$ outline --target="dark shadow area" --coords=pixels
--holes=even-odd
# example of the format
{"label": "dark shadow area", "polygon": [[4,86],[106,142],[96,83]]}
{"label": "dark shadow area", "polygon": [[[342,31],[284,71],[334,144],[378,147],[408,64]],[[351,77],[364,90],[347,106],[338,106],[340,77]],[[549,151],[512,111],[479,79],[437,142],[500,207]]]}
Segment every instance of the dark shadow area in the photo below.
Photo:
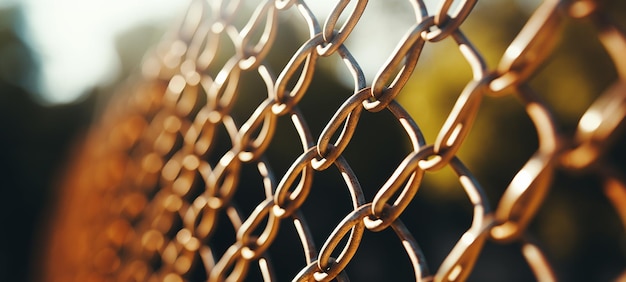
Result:
{"label": "dark shadow area", "polygon": [[81,132],[88,128],[94,108],[94,99],[90,98],[68,105],[51,107],[41,106],[34,98],[34,94],[21,87],[26,83],[33,83],[34,72],[38,66],[33,54],[16,32],[16,28],[20,20],[20,12],[16,9],[0,10],[0,186],[2,190],[0,200],[0,281],[27,281],[34,270],[32,257],[41,247],[41,239],[45,238],[42,227],[47,225],[44,212],[48,211],[56,196],[55,186],[72,148]]}

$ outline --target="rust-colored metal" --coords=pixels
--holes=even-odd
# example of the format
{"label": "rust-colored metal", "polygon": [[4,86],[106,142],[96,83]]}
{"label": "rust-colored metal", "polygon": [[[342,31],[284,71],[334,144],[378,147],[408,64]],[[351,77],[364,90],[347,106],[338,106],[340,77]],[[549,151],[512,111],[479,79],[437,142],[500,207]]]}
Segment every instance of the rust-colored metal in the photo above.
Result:
{"label": "rust-colored metal", "polygon": [[[241,9],[239,1],[194,1],[177,34],[161,43],[144,68],[144,81],[129,95],[118,97],[91,133],[73,171],[78,172],[67,185],[78,188],[65,197],[64,207],[88,206],[83,214],[75,210],[61,214],[51,241],[47,278],[51,281],[192,281],[199,268],[207,281],[240,281],[256,268],[264,280],[274,281],[276,268],[267,254],[280,229],[292,222],[305,254],[301,270],[293,281],[348,281],[347,267],[367,233],[393,229],[408,255],[416,281],[463,281],[470,275],[487,240],[504,244],[517,243],[539,281],[554,281],[555,274],[540,248],[526,240],[527,229],[548,192],[555,169],[569,170],[611,165],[602,162],[604,148],[626,118],[626,65],[625,34],[605,17],[594,1],[544,1],[509,46],[496,69],[490,69],[482,55],[460,29],[477,1],[460,1],[452,13],[453,1],[440,0],[437,11],[429,12],[422,1],[411,1],[417,20],[369,84],[356,60],[350,53],[346,44],[369,2],[357,0],[345,23],[339,28],[339,20],[350,1],[339,1],[322,26],[303,0],[266,0],[259,3],[247,24],[238,27],[234,22]],[[590,17],[599,28],[599,37],[617,68],[618,81],[590,107],[581,120],[576,135],[569,140],[559,132],[551,110],[539,100],[527,82],[558,45],[558,32],[568,18]],[[520,97],[537,131],[538,145],[536,153],[520,168],[492,211],[482,187],[456,155],[472,128],[484,94],[501,94],[510,89]],[[452,167],[473,208],[473,222],[433,274],[429,271],[422,252],[411,232],[399,219],[422,185],[422,176],[445,167]],[[413,72],[424,46],[447,38],[456,43],[475,74],[458,98],[433,144],[428,144],[416,122],[395,99]],[[370,200],[365,198],[360,182],[342,153],[353,142],[368,142],[352,138],[365,109],[373,114],[389,109],[407,135],[412,149]],[[354,88],[315,140],[300,107],[309,93],[318,60],[333,56],[340,58],[354,78]],[[346,189],[352,204],[319,250],[301,211],[314,187],[314,174],[336,168],[344,179],[332,189]],[[309,36],[281,70],[272,70],[266,59],[280,30],[278,15],[290,12],[305,21]],[[287,115],[298,137],[290,141],[302,150],[283,174],[275,174],[265,152],[275,139],[278,118]],[[235,193],[250,193],[240,186],[242,166],[252,164],[265,197],[249,214],[242,214],[234,200]],[[239,90],[249,75],[256,75],[266,88],[256,89],[263,96],[245,122],[235,123],[234,110],[241,99]],[[604,176],[604,192],[626,225],[626,191],[623,178],[613,172]],[[229,227],[234,235],[233,243],[220,253],[210,244],[219,228]],[[236,49],[221,67],[216,57],[224,40]],[[228,148],[222,149],[214,143],[222,134]]]}

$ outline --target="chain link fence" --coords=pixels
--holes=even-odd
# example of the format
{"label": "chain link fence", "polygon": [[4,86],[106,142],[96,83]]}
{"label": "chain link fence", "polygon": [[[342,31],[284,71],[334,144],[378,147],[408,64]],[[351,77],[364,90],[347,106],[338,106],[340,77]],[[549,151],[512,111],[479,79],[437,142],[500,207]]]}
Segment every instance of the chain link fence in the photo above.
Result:
{"label": "chain link fence", "polygon": [[[193,1],[179,29],[165,39],[144,62],[141,76],[117,95],[91,133],[70,171],[56,226],[51,238],[46,274],[50,281],[258,281],[341,281],[369,279],[367,275],[382,267],[385,280],[463,281],[480,273],[495,273],[509,266],[481,263],[486,248],[502,248],[518,255],[511,260],[540,281],[553,281],[564,274],[557,272],[529,229],[559,173],[588,172],[601,178],[597,183],[616,222],[626,225],[626,185],[623,168],[606,160],[626,114],[626,36],[611,19],[600,0],[565,1],[547,0],[539,4],[493,68],[462,29],[477,1],[438,1],[434,10],[420,0],[407,1],[414,12],[414,21],[370,82],[347,44],[369,1],[332,1],[332,11],[323,21],[315,16],[304,0],[261,0],[250,13],[240,1]],[[613,84],[593,102],[580,119],[574,134],[567,134],[530,80],[555,51],[563,27],[578,19],[591,21],[618,74]],[[533,155],[518,169],[507,187],[492,188],[500,192],[494,200],[458,155],[472,131],[485,99],[515,96],[535,132],[528,132],[536,144]],[[454,42],[472,73],[434,137],[422,133],[421,124],[398,101],[398,96],[412,79],[427,45],[437,47],[440,41]],[[421,193],[430,174],[452,169],[446,177],[453,180],[465,199],[441,205],[419,200]],[[328,81],[335,79],[318,65],[327,58],[335,58],[351,78],[351,90]],[[624,279],[624,239],[613,242],[623,257],[609,279]],[[289,45],[299,41],[293,30],[295,25],[305,26],[308,36],[295,50],[287,52]],[[437,217],[438,210],[460,210],[461,220],[450,222]],[[431,234],[427,246],[421,238],[448,223],[459,233]],[[507,150],[516,151],[521,144],[506,143]],[[511,271],[498,279],[514,279],[517,274]],[[490,148],[482,147],[485,158],[490,158]],[[290,15],[292,22],[281,20],[282,15]],[[452,243],[430,246],[452,238]],[[520,130],[514,123],[509,130]]]}

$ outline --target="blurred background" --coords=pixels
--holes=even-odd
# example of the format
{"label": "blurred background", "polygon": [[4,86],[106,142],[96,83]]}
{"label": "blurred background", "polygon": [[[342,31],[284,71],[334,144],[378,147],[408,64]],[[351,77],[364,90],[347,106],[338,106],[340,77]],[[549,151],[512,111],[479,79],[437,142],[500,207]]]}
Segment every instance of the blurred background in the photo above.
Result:
{"label": "blurred background", "polygon": [[[50,217],[58,200],[58,184],[67,161],[112,93],[137,72],[144,55],[184,14],[188,1],[84,1],[72,0],[20,1],[0,0],[0,188],[0,281],[32,281],[40,269],[38,260],[50,226]],[[530,232],[552,260],[560,278],[569,281],[607,281],[615,278],[626,269],[626,236],[617,213],[603,194],[599,178],[594,175],[559,171],[547,199],[530,228]],[[531,85],[553,109],[565,135],[572,136],[580,117],[597,96],[617,79],[612,62],[599,42],[593,25],[587,21],[566,20],[561,35],[561,42],[549,60],[531,81]],[[473,130],[459,155],[485,189],[494,207],[510,181],[537,148],[536,133],[519,100],[511,96],[485,98]],[[432,142],[464,86],[471,78],[471,70],[451,39],[427,45],[412,78],[398,98],[423,130],[428,143]],[[427,177],[425,186],[402,218],[411,229],[424,251],[433,272],[467,226],[469,205],[452,172],[448,170]],[[406,1],[371,1],[347,45],[365,72],[369,84],[400,38],[415,20]],[[480,0],[462,29],[484,56],[490,69],[494,69],[502,55],[540,1],[510,1]],[[389,136],[402,136],[398,126],[386,126],[393,120],[377,118],[364,112],[362,127],[376,130],[358,130],[346,156],[368,188],[379,187],[406,153],[406,148],[390,147],[363,160],[362,152],[369,152],[372,144],[394,144]],[[352,83],[338,60],[328,60],[319,65],[311,91],[339,97],[330,108],[327,100],[310,95],[303,110],[316,137],[339,104],[349,94]],[[532,281],[530,270],[518,267],[525,264],[515,244],[505,246],[488,243],[470,280],[483,281]],[[394,261],[372,262],[371,258],[385,253],[387,248],[371,243],[372,248],[362,248],[348,270],[355,281],[383,281],[398,270]],[[285,34],[280,35],[271,59],[278,71],[302,41],[289,41],[291,37],[306,38],[303,24],[288,15],[281,19]],[[626,175],[626,137],[621,133],[609,150],[607,161]],[[610,15],[621,27],[626,27],[626,1],[605,1]],[[319,21],[323,22],[335,1],[309,1]],[[280,158],[284,146],[275,145],[267,152]],[[388,233],[364,238],[364,244],[382,240]],[[315,240],[321,245],[332,226]],[[411,273],[399,272],[395,278],[403,280]],[[321,173],[319,183],[323,183],[330,177]],[[279,166],[287,166],[291,160],[285,157]],[[324,216],[340,219],[342,214]],[[374,189],[365,194],[371,200]],[[285,278],[294,275],[286,270]],[[436,9],[431,0],[429,10]],[[312,225],[319,224],[309,216]]]}

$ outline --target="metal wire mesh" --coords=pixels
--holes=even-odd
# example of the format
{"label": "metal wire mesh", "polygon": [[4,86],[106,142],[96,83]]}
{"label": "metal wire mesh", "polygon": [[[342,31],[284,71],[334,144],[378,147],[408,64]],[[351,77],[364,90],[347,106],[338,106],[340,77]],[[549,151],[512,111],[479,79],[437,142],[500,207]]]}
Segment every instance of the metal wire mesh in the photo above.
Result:
{"label": "metal wire mesh", "polygon": [[[194,1],[178,31],[163,41],[143,65],[142,78],[116,98],[93,129],[68,179],[68,190],[51,244],[48,279],[62,281],[225,281],[255,280],[276,281],[281,273],[298,281],[347,281],[351,275],[349,268],[363,270],[372,264],[353,265],[356,252],[379,243],[366,244],[366,234],[385,231],[405,252],[404,263],[414,280],[461,281],[468,279],[487,241],[517,247],[537,280],[552,281],[558,277],[538,245],[529,240],[527,228],[545,199],[556,171],[588,170],[603,177],[603,189],[624,224],[626,220],[626,186],[621,171],[602,159],[626,115],[626,38],[597,1],[543,1],[505,51],[497,67],[492,69],[461,29],[477,1],[439,1],[436,10],[428,10],[422,1],[410,1],[416,19],[372,81],[368,81],[346,42],[369,2],[360,0],[346,9],[351,1],[339,1],[322,24],[303,1],[271,0],[261,1],[243,23],[236,15],[245,13],[240,1]],[[618,73],[617,81],[586,110],[573,137],[562,134],[552,112],[528,82],[553,52],[566,19],[589,18],[597,27],[597,33]],[[536,130],[537,150],[517,172],[496,203],[491,203],[471,170],[456,156],[473,127],[485,96],[517,95]],[[395,100],[415,70],[424,46],[452,39],[474,74],[456,100],[433,143],[427,142],[419,123]],[[460,186],[467,195],[470,223],[437,266],[430,264],[413,234],[428,231],[428,225],[416,230],[402,222],[421,216],[404,212],[414,201],[425,175],[451,167]],[[336,107],[332,102],[308,105],[307,96],[322,95],[316,85],[324,84],[317,63],[327,57],[338,57],[352,76],[354,88],[339,99]],[[284,28],[279,19],[286,12],[306,23],[308,37],[295,52],[273,55],[291,59],[278,69],[266,58],[280,48],[276,40]],[[367,119],[382,120],[403,133],[402,140],[391,139],[389,144],[368,144],[357,151],[361,159],[351,161],[343,152],[370,140],[358,139],[357,125]],[[379,169],[385,180],[375,188],[353,169],[354,162],[373,167],[388,165],[371,158],[374,150],[389,152],[403,147],[404,142],[411,144],[394,167]],[[320,130],[312,130],[318,116],[305,114],[305,108],[335,112]],[[335,197],[343,192],[342,201],[312,202],[310,194]],[[273,152],[294,150],[284,144],[298,144],[296,154],[270,155],[267,148],[277,146]],[[333,227],[327,234],[305,219],[325,222]],[[332,187],[321,187],[313,180],[319,177],[331,178]],[[337,220],[327,218],[329,209],[343,215]],[[290,246],[288,251],[273,248],[281,244]],[[343,14],[349,15],[341,26],[338,20]],[[287,264],[299,268],[292,274]],[[332,179],[327,171],[340,175]]]}

